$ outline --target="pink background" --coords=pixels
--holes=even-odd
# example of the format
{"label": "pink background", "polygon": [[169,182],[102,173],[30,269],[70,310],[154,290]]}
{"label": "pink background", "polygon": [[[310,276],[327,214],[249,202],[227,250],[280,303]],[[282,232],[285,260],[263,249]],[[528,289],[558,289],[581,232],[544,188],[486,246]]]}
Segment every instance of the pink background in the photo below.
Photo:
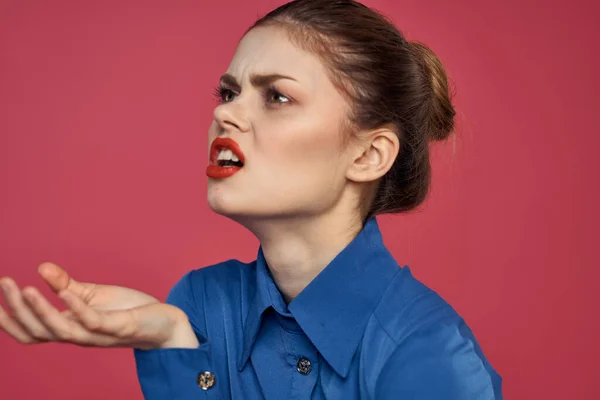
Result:
{"label": "pink background", "polygon": [[[504,378],[506,399],[599,399],[596,362],[599,351],[598,295],[599,155],[599,5],[592,1],[391,1],[366,1],[391,16],[409,38],[425,41],[439,54],[457,87],[458,141],[435,149],[433,190],[427,204],[410,215],[379,218],[388,245],[401,264],[410,264],[416,276],[441,293],[469,322],[494,366]],[[164,299],[169,289],[186,271],[229,258],[254,259],[258,243],[247,231],[208,210],[205,199],[206,134],[213,108],[212,89],[227,66],[238,39],[254,19],[282,1],[183,1],[0,1],[0,9],[0,276],[11,275],[21,287],[34,284],[50,295],[35,271],[38,264],[49,259],[67,268],[78,280],[131,286]],[[0,333],[0,399],[141,399],[130,349],[91,349],[59,344],[24,347]]]}

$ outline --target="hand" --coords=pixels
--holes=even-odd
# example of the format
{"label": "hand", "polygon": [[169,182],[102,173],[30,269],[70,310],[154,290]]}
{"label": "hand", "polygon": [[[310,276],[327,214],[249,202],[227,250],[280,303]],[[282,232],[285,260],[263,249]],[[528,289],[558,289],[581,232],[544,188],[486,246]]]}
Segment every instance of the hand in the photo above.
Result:
{"label": "hand", "polygon": [[123,287],[75,281],[65,270],[53,263],[44,263],[39,266],[38,270],[43,279],[69,308],[59,312],[35,287],[26,287],[21,292],[13,280],[7,277],[0,279],[0,285],[9,308],[13,312],[11,317],[0,305],[0,328],[22,344],[34,344],[52,341],[65,342],[88,347],[130,347],[148,350],[149,349],[175,347],[196,348],[199,344],[185,313],[177,307],[162,303],[154,297],[139,291]]}

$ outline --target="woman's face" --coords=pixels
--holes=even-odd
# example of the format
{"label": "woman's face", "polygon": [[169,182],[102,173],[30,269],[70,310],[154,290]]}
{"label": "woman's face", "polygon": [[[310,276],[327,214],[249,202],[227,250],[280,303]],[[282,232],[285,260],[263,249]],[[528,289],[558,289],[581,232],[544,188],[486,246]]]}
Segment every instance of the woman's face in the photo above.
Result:
{"label": "woman's face", "polygon": [[[214,111],[214,119],[210,127],[208,139],[210,158],[208,169],[208,203],[215,212],[236,219],[304,217],[318,215],[338,204],[346,184],[346,171],[352,160],[344,146],[342,123],[347,116],[348,104],[329,79],[324,66],[317,57],[298,48],[287,38],[285,32],[275,27],[258,27],[247,33],[240,43],[225,75],[221,78],[219,104]],[[236,155],[244,164],[239,169],[239,162],[228,162],[219,158],[236,160]]]}

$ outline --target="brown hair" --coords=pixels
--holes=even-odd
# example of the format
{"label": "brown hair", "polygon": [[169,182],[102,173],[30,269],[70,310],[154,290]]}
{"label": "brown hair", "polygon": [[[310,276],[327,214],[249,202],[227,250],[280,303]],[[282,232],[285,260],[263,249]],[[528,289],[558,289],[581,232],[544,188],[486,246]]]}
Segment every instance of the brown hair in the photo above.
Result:
{"label": "brown hair", "polygon": [[429,140],[445,140],[453,130],[455,112],[452,105],[447,76],[439,59],[428,47],[420,43],[407,41],[393,23],[377,12],[353,0],[296,0],[283,5],[261,18],[250,28],[274,25],[284,27],[296,45],[319,56],[328,68],[331,79],[349,100],[353,110],[350,116],[351,125],[358,129],[372,129],[388,125],[393,126],[400,139],[400,151],[391,169],[380,180],[371,202],[365,206],[366,218],[385,213],[397,213],[412,209],[422,203],[427,194],[430,183]]}

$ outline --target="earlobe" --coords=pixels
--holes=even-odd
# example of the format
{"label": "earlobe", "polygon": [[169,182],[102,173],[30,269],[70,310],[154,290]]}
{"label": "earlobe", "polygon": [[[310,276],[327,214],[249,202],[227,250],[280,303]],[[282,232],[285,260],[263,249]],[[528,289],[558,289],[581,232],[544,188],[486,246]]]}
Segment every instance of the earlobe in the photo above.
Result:
{"label": "earlobe", "polygon": [[357,145],[357,155],[350,166],[347,173],[347,178],[352,181],[357,182],[372,182],[377,180],[386,174],[392,167],[399,151],[400,144],[397,134],[392,130],[388,128],[382,128],[371,132],[364,133],[364,141]]}

